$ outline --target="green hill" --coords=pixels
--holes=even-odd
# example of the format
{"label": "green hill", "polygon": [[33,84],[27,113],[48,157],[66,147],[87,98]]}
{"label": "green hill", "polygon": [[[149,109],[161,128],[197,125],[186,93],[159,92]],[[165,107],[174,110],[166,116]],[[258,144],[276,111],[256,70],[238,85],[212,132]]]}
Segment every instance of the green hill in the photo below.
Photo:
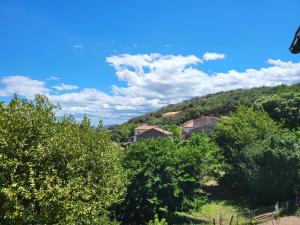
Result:
{"label": "green hill", "polygon": [[[136,125],[140,123],[146,123],[163,126],[170,124],[175,124],[179,125],[189,120],[197,118],[203,115],[208,115],[221,116],[228,115],[236,110],[237,106],[242,105],[250,106],[257,100],[263,97],[270,96],[276,94],[287,93],[292,91],[295,92],[300,92],[300,84],[296,84],[291,86],[283,85],[272,87],[264,87],[248,89],[241,89],[211,94],[201,97],[196,97],[176,104],[172,104],[161,108],[154,112],[151,112],[141,116],[133,118],[122,124],[112,127],[112,135],[114,140],[119,141],[126,141],[128,137],[132,135],[133,130]],[[182,111],[183,115],[179,117],[169,119],[161,117],[164,113],[173,111]]]}

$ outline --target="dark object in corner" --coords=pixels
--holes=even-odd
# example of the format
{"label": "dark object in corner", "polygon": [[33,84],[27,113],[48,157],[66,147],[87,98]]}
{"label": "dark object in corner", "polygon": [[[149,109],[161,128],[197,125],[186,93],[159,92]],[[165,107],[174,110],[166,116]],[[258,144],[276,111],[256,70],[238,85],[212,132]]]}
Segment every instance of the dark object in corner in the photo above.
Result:
{"label": "dark object in corner", "polygon": [[300,27],[299,25],[297,32],[296,30],[295,36],[291,45],[290,48],[289,47],[291,53],[296,54],[300,52]]}

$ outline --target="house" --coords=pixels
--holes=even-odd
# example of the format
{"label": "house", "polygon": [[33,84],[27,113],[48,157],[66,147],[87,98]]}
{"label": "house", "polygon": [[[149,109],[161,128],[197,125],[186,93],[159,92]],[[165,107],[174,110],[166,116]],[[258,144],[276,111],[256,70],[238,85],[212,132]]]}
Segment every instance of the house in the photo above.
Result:
{"label": "house", "polygon": [[142,124],[136,128],[135,129],[134,131],[133,142],[136,142],[137,140],[137,136],[143,133],[144,132],[149,130],[153,128],[157,128],[159,126],[155,126],[146,124]]}
{"label": "house", "polygon": [[192,136],[190,135],[193,133],[203,131],[209,131],[213,130],[214,127],[216,122],[220,119],[220,117],[212,116],[202,116],[202,117],[195,119],[189,121],[184,124],[183,125],[183,132],[186,137]]}
{"label": "house", "polygon": [[173,135],[172,133],[160,128],[160,127],[152,125],[144,124],[143,124],[135,128],[133,137],[132,142],[135,142],[141,139],[153,138],[162,137],[168,137]]}
{"label": "house", "polygon": [[173,112],[169,112],[162,114],[162,117],[167,118],[171,118],[183,115],[183,112],[181,111],[175,111]]}
{"label": "house", "polygon": [[173,133],[170,132],[165,130],[158,127],[153,127],[155,128],[152,128],[136,136],[136,141],[138,141],[142,139],[158,138],[163,137],[165,138],[173,136]]}

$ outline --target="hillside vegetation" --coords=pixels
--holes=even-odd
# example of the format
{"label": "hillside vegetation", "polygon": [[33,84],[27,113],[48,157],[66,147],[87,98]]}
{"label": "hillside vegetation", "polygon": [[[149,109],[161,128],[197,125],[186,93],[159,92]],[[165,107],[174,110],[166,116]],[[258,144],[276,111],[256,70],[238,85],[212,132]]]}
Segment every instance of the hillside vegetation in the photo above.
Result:
{"label": "hillside vegetation", "polygon": [[[172,104],[161,108],[154,112],[151,112],[141,116],[134,118],[123,124],[112,127],[112,136],[115,141],[122,142],[126,142],[128,138],[133,134],[133,130],[139,123],[147,123],[168,128],[168,125],[173,124],[180,125],[188,120],[195,119],[203,115],[208,115],[223,116],[228,115],[236,110],[238,106],[242,105],[250,107],[259,99],[261,100],[265,97],[279,95],[292,92],[295,93],[300,93],[300,84],[290,86],[282,85],[274,87],[266,87],[247,89],[241,89],[224,92],[220,92],[215,94],[211,94],[203,97],[198,97],[187,100],[177,104]],[[165,112],[182,111],[183,115],[174,119],[170,119],[161,117]],[[274,113],[273,116],[277,117]]]}

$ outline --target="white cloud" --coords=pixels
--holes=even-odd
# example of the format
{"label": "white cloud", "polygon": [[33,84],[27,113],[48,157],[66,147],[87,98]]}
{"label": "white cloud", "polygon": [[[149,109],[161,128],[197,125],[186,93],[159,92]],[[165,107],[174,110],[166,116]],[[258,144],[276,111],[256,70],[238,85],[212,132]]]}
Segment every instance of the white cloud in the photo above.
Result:
{"label": "white cloud", "polygon": [[210,52],[205,52],[207,53],[204,53],[202,57],[204,61],[216,60],[221,59],[223,59],[227,56],[224,54],[222,54]]}
{"label": "white cloud", "polygon": [[73,48],[84,48],[84,46],[80,44],[77,44],[73,45]]}
{"label": "white cloud", "polygon": [[49,89],[45,87],[45,83],[43,81],[35,80],[32,79],[25,76],[7,76],[9,77],[5,77],[0,80],[1,84],[4,85],[4,88],[0,90],[0,96],[7,96],[12,95],[16,93],[19,95],[31,98],[36,94],[47,94],[49,91]]}
{"label": "white cloud", "polygon": [[52,81],[56,81],[60,80],[60,78],[56,76],[52,76],[48,78],[47,79],[47,80]]}
{"label": "white cloud", "polygon": [[240,88],[247,88],[263,86],[273,86],[281,84],[292,84],[300,82],[300,63],[285,62],[280,60],[268,59],[269,66],[265,68],[255,69],[249,69],[240,72],[233,70],[224,73],[208,74],[192,66],[203,62],[200,58],[192,55],[186,56],[180,56],[169,55],[163,56],[158,54],[142,55],[123,55],[107,57],[107,61],[115,68],[117,76],[120,80],[125,82],[128,85],[124,87],[117,86],[113,86],[113,92],[118,96],[124,96],[130,99],[143,98],[146,100],[152,100],[154,103],[152,108],[157,108],[163,105],[174,103],[197,96],[201,96],[212,93]]}
{"label": "white cloud", "polygon": [[78,86],[74,85],[68,85],[63,83],[55,86],[52,87],[55,89],[59,91],[66,91],[75,90],[79,88]]}
{"label": "white cloud", "polygon": [[279,59],[267,59],[268,66],[257,69],[248,69],[244,71],[231,70],[227,72],[213,74],[207,73],[199,69],[195,68],[195,65],[203,63],[203,59],[193,55],[184,56],[178,55],[142,54],[136,55],[123,54],[107,57],[106,61],[116,69],[116,75],[120,81],[125,82],[123,86],[112,86],[113,94],[109,94],[93,88],[89,88],[65,93],[52,94],[42,81],[33,80],[27,77],[7,77],[0,79],[5,88],[0,89],[0,95],[5,96],[17,93],[26,97],[32,98],[34,93],[46,93],[52,102],[59,102],[62,106],[62,110],[59,114],[74,114],[76,118],[81,116],[85,113],[91,116],[95,121],[100,118],[104,120],[107,124],[124,121],[131,117],[139,115],[156,109],[160,107],[172,103],[176,103],[197,96],[201,96],[212,93],[240,88],[248,88],[264,86],[273,86],[281,84],[287,84],[289,85],[300,82],[300,63],[286,62]]}

